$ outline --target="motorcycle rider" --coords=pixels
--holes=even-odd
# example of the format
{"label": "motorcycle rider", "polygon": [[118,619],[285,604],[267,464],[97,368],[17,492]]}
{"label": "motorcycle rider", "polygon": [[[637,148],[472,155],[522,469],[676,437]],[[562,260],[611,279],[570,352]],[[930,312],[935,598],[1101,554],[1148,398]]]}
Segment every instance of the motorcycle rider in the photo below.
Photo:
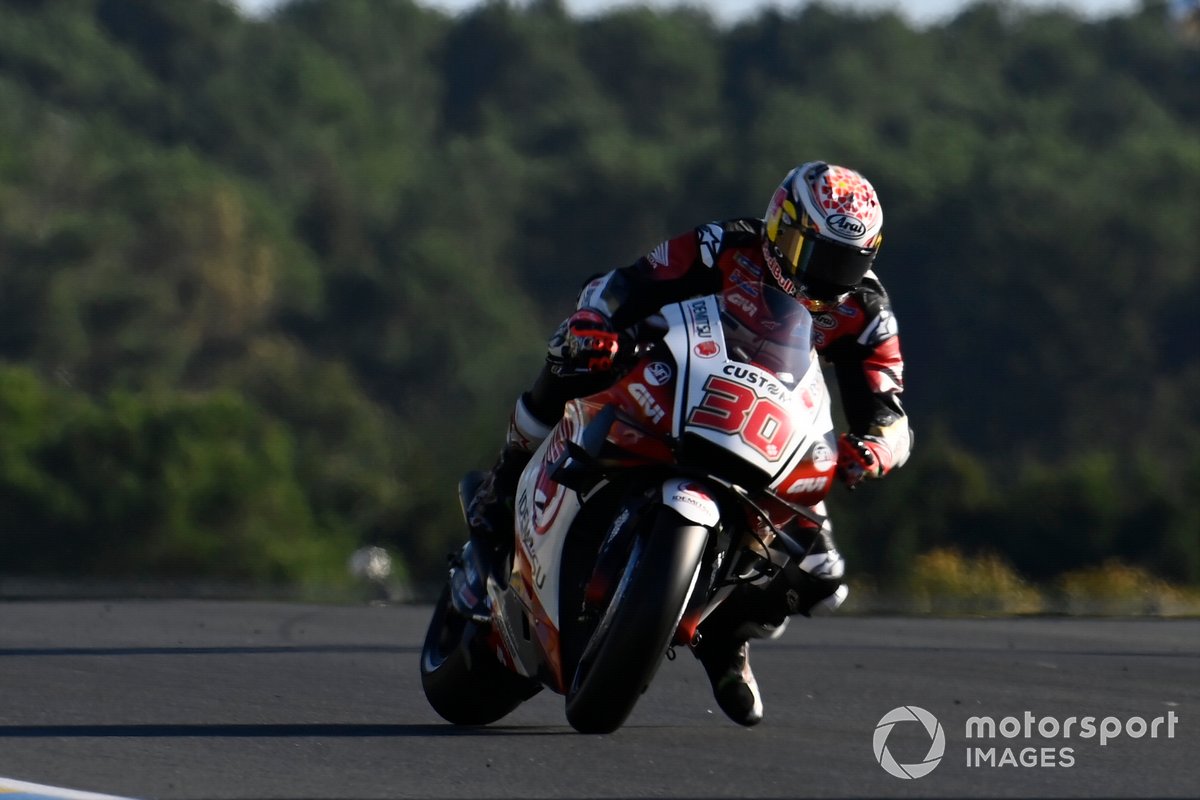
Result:
{"label": "motorcycle rider", "polygon": [[[882,477],[908,459],[912,437],[901,402],[903,362],[891,303],[872,267],[881,242],[882,210],[874,188],[861,173],[814,160],[792,169],[773,193],[763,218],[739,218],[709,223],[665,241],[632,264],[590,280],[580,294],[576,308],[549,340],[546,362],[532,388],[517,400],[502,453],[467,507],[471,541],[493,553],[491,564],[503,563],[513,546],[513,500],[521,471],[571,399],[603,390],[618,377],[613,371],[621,334],[668,304],[701,295],[738,290],[753,295],[764,281],[798,298],[814,316],[813,342],[819,354],[834,367],[849,431],[838,438],[838,475],[850,489],[865,479]],[[800,564],[790,564],[764,588],[742,586],[701,624],[693,650],[707,672],[717,702],[732,720],[748,727],[763,719],[761,695],[749,664],[749,639],[779,636],[790,614],[810,614],[819,604],[833,610],[845,599],[844,564],[834,544],[831,527],[799,520],[789,532],[809,549]]]}

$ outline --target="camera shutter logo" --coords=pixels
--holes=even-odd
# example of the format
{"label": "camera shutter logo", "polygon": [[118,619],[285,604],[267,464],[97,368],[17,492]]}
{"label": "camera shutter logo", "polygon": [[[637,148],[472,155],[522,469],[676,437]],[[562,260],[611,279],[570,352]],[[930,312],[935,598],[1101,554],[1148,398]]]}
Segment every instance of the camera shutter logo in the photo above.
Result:
{"label": "camera shutter logo", "polygon": [[[882,717],[876,727],[873,739],[874,754],[881,767],[890,774],[900,779],[916,779],[926,776],[938,766],[945,752],[945,735],[942,727],[936,718],[928,710],[915,706],[905,706],[893,709]],[[894,726],[901,722],[919,722],[925,729],[931,740],[931,745],[923,761],[912,764],[899,764],[892,755],[885,744]]]}

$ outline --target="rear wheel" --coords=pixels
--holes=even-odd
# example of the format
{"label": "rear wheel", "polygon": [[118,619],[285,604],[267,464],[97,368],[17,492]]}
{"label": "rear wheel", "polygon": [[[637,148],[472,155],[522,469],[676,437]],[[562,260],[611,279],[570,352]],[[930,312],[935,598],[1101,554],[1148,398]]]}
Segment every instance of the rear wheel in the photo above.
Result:
{"label": "rear wheel", "polygon": [[510,671],[484,645],[484,631],[479,624],[465,618],[452,608],[447,584],[435,607],[422,650],[420,668],[423,691],[433,709],[446,720],[457,725],[485,725],[505,716],[540,689],[540,684]]}
{"label": "rear wheel", "polygon": [[621,726],[655,675],[681,617],[701,564],[709,530],[686,520],[663,506],[649,520],[647,529],[638,532],[621,580],[608,606],[582,654],[566,699],[567,719],[576,730],[586,733],[609,733]]}

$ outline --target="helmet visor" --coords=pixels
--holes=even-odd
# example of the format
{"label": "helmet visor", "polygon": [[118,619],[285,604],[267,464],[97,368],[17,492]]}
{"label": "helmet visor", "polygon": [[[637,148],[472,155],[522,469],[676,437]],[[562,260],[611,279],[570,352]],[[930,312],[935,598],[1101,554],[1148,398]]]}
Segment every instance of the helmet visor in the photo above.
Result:
{"label": "helmet visor", "polygon": [[796,226],[781,226],[776,244],[784,259],[785,265],[813,295],[817,293],[836,295],[852,291],[870,268],[874,260],[875,252],[833,242],[811,233],[806,234]]}

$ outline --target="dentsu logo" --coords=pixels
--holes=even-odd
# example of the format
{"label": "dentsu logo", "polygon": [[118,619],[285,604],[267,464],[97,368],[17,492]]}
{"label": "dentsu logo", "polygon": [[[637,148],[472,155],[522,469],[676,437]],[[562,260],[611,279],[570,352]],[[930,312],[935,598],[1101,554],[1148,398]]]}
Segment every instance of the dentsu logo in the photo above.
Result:
{"label": "dentsu logo", "polygon": [[[928,711],[918,706],[903,706],[891,710],[879,720],[873,738],[874,753],[877,761],[883,769],[893,776],[903,779],[916,779],[926,776],[936,768],[944,755],[946,743],[943,728],[937,719]],[[917,722],[923,725],[931,740],[931,745],[923,761],[911,764],[899,764],[887,748],[887,740],[894,726],[902,722]]]}

